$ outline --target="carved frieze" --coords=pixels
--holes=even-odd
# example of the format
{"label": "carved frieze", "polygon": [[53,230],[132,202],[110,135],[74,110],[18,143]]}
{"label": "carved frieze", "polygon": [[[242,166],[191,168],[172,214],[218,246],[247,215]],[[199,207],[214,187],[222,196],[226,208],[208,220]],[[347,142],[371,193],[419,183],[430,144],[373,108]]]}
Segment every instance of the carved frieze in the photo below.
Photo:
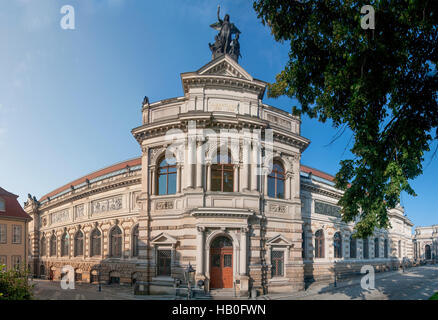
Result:
{"label": "carved frieze", "polygon": [[116,211],[122,209],[122,196],[119,195],[111,198],[100,200],[99,200],[92,202],[92,213],[94,214],[98,214],[112,211]]}
{"label": "carved frieze", "polygon": [[85,205],[83,204],[81,204],[76,206],[74,211],[75,219],[79,219],[85,217]]}
{"label": "carved frieze", "polygon": [[64,209],[66,210],[59,211],[51,214],[51,224],[54,224],[66,222],[70,221],[69,209]]}

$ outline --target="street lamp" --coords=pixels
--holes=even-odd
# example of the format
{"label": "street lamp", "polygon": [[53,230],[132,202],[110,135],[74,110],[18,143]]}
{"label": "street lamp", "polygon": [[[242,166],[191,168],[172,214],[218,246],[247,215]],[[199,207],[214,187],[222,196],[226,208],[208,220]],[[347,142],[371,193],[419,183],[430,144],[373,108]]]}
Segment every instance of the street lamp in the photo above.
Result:
{"label": "street lamp", "polygon": [[193,276],[193,280],[194,278],[195,268],[194,270],[190,263],[189,261],[189,264],[185,270],[184,274],[185,280],[186,280],[188,289],[187,294],[187,299],[188,301],[191,297],[191,279]]}

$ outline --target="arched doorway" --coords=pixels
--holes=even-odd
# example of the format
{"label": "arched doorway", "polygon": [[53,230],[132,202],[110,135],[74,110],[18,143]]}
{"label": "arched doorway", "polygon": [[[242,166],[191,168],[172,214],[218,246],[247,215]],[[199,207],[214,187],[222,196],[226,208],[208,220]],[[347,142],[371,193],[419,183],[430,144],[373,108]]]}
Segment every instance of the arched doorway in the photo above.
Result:
{"label": "arched doorway", "polygon": [[40,278],[44,279],[45,277],[45,269],[44,265],[41,265],[40,268]]}
{"label": "arched doorway", "polygon": [[431,249],[430,245],[426,245],[425,248],[425,258],[426,260],[430,260],[432,259],[431,254]]}
{"label": "arched doorway", "polygon": [[233,247],[232,242],[230,238],[223,236],[221,236],[214,239],[210,247],[210,288],[214,289],[217,288],[233,288]]}
{"label": "arched doorway", "polygon": [[111,273],[110,271],[109,278],[109,284],[120,284],[120,273],[116,271],[112,271]]}
{"label": "arched doorway", "polygon": [[90,283],[98,283],[99,281],[98,275],[98,271],[96,270],[91,270],[90,275]]}

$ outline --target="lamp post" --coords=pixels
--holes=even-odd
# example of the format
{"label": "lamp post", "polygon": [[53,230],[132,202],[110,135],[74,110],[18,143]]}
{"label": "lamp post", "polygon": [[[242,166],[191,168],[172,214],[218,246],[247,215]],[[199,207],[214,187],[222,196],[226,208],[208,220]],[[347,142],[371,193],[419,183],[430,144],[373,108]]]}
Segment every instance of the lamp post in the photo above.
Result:
{"label": "lamp post", "polygon": [[189,264],[186,269],[184,273],[185,279],[186,280],[188,289],[187,290],[187,300],[190,300],[191,296],[191,279],[192,275],[194,278],[195,268],[194,270],[190,263],[189,261]]}
{"label": "lamp post", "polygon": [[102,268],[100,264],[99,266],[99,267],[98,271],[99,269],[98,273],[99,271],[98,276],[98,282],[99,284],[98,291],[101,292],[101,270]]}

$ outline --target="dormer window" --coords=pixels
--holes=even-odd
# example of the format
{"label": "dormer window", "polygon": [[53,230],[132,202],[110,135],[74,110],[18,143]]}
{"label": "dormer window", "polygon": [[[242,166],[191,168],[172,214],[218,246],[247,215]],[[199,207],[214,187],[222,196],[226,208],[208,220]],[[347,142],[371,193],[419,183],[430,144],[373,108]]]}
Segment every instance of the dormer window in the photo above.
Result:
{"label": "dormer window", "polygon": [[0,212],[4,212],[5,210],[5,202],[1,197],[0,199]]}

